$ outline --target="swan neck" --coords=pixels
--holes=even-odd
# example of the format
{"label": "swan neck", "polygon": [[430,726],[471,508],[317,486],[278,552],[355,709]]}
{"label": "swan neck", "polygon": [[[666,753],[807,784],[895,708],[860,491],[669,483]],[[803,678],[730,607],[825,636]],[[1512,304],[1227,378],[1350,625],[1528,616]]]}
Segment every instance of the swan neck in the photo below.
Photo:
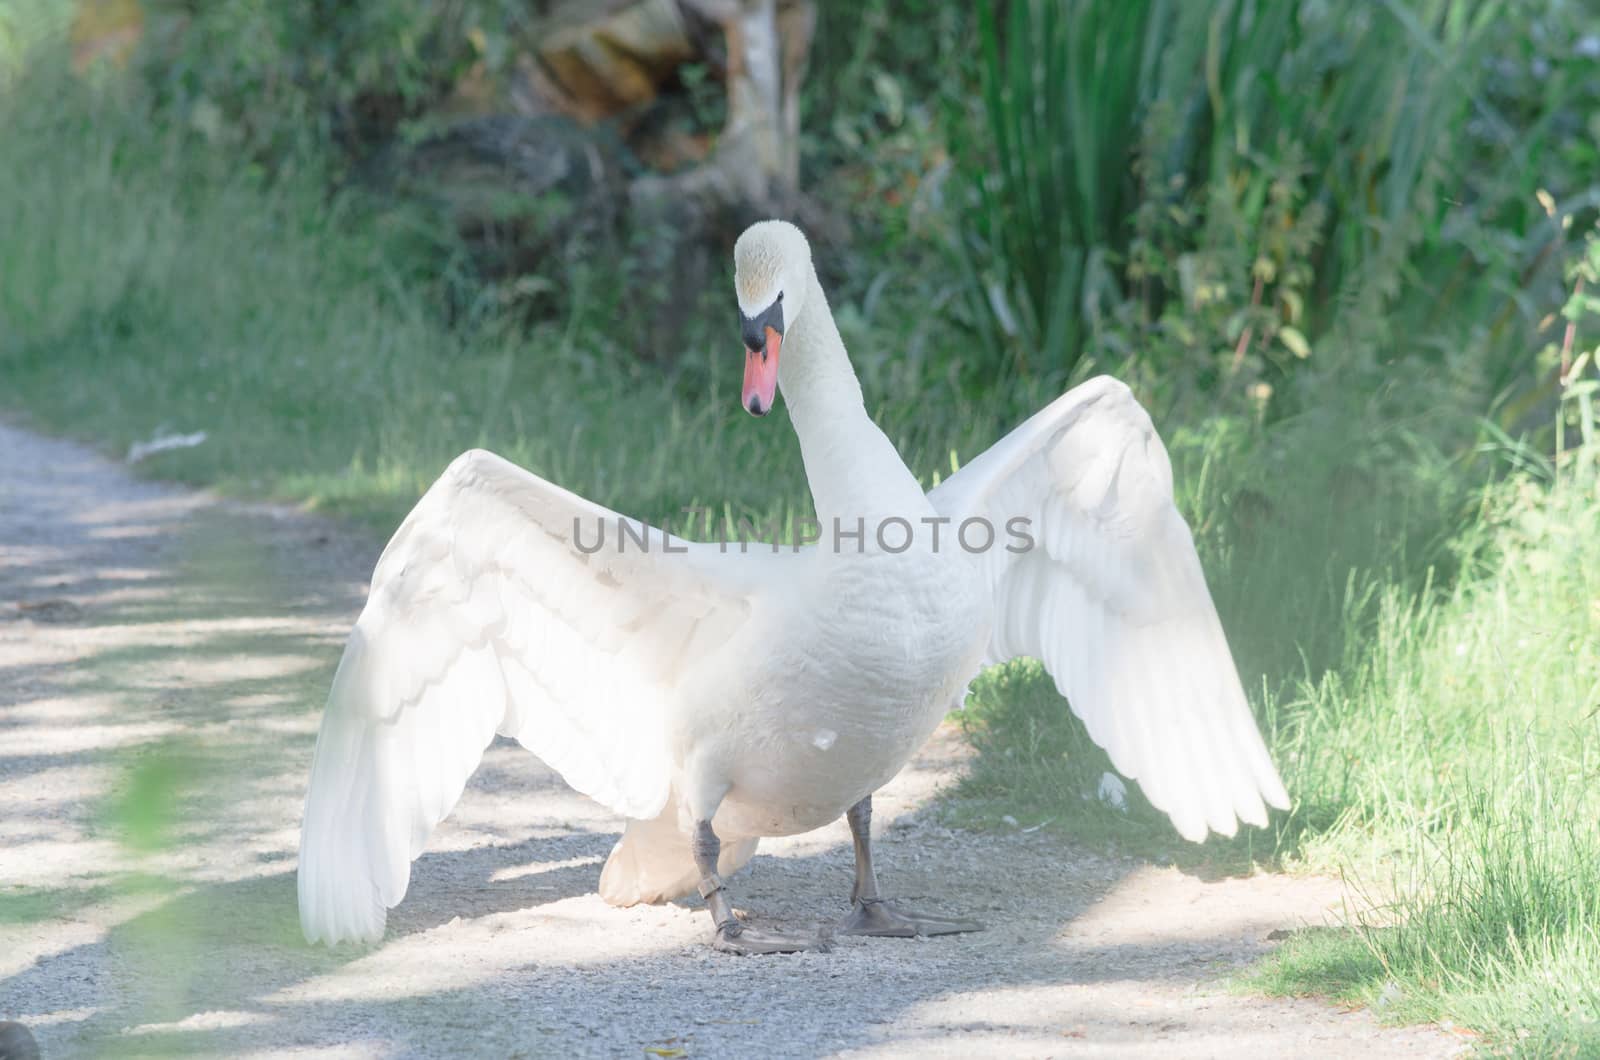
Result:
{"label": "swan neck", "polygon": [[778,381],[799,441],[819,520],[826,525],[830,519],[919,514],[929,509],[923,492],[892,445],[866,412],[863,394],[824,293],[813,270],[803,309],[786,334]]}
{"label": "swan neck", "polygon": [[786,336],[786,354],[781,363],[779,383],[793,416],[802,416],[814,412],[825,415],[850,414],[858,409],[865,416],[863,394],[822,288],[813,271],[809,279],[804,308]]}

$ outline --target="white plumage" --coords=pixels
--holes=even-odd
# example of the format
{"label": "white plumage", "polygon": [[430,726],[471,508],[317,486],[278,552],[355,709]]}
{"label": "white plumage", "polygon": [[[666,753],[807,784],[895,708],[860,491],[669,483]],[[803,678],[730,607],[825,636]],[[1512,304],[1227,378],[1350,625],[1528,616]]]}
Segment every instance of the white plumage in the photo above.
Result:
{"label": "white plumage", "polygon": [[1122,774],[1138,781],[1152,804],[1166,812],[1185,839],[1203,840],[1209,830],[1232,836],[1238,820],[1264,827],[1267,804],[1286,808],[1289,800],[1266,751],[1243,693],[1187,526],[1173,503],[1170,460],[1148,416],[1123,383],[1099,376],[1056,400],[929,494],[934,506],[957,521],[977,515],[997,522],[1020,516],[1029,518],[1036,546],[1022,554],[995,548],[982,554],[988,583],[994,591],[995,627],[987,661],[1026,656],[1041,660],[1092,736]]}
{"label": "white plumage", "polygon": [[[689,894],[701,878],[689,848],[695,822],[710,821],[725,842],[717,868],[726,875],[750,859],[758,838],[819,828],[893,777],[937,725],[982,662],[1036,656],[1120,770],[1191,840],[1266,821],[1266,807],[1288,801],[1248,709],[1186,525],[1172,503],[1170,463],[1148,417],[1124,385],[1104,376],[1069,391],[926,496],[869,417],[798,229],[769,221],[749,230],[736,249],[740,302],[747,314],[775,304],[784,335],[777,377],[799,436],[824,540],[797,554],[684,542],[610,512],[482,450],[458,457],[411,512],[385,550],[333,684],[315,754],[302,834],[298,891],[303,928],[309,941],[376,940],[432,830],[451,810],[496,732],[516,739],[583,793],[630,820],[601,880],[601,894],[618,905]],[[995,528],[992,547],[968,553],[950,532],[971,518]],[[881,547],[872,528],[900,518],[917,531],[903,552]],[[1016,552],[1007,525],[1024,525],[1034,547]],[[861,544],[831,532],[866,526]],[[948,517],[937,549],[926,530]]]}

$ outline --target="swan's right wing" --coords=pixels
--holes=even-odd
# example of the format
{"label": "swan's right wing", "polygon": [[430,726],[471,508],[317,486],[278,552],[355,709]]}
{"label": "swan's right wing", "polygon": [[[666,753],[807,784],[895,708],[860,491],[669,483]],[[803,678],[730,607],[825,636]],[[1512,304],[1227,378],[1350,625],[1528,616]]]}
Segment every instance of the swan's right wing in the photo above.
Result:
{"label": "swan's right wing", "polygon": [[1168,814],[1181,835],[1198,842],[1210,831],[1233,836],[1238,821],[1265,826],[1268,805],[1287,809],[1288,799],[1245,697],[1187,525],[1173,502],[1171,463],[1149,417],[1124,384],[1102,376],[1070,390],[933,490],[928,497],[939,513],[955,523],[974,517],[1008,529],[1022,517],[1035,543],[1030,549],[991,548],[981,556],[997,615],[988,654],[992,662],[1023,656],[1038,658],[1120,773],[1137,780],[1152,805]]}
{"label": "swan's right wing", "polygon": [[[659,813],[669,795],[670,767],[663,727],[664,703],[685,668],[725,642],[748,613],[748,596],[735,581],[742,563],[614,514],[485,451],[470,451],[456,460],[409,514],[378,562],[369,596],[335,675],[317,744],[303,823],[298,882],[302,926],[308,941],[380,938],[388,908],[399,902],[407,889],[410,867],[436,825],[450,812],[496,732],[516,739],[561,774],[571,786],[622,815],[648,819]],[[618,543],[623,522],[635,536]],[[605,546],[594,548],[603,525]]]}

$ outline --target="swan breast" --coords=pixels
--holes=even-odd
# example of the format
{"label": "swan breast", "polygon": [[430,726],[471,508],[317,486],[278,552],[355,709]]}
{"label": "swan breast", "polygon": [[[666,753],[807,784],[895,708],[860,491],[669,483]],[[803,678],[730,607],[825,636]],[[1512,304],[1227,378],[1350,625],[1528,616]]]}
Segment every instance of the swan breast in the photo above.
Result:
{"label": "swan breast", "polygon": [[717,825],[743,835],[776,835],[808,830],[829,822],[857,800],[893,778],[937,726],[979,664],[990,630],[987,596],[966,564],[931,555],[914,556],[878,554],[820,563],[803,587],[777,610],[770,652],[744,702],[728,705],[723,732],[731,744],[732,784]]}

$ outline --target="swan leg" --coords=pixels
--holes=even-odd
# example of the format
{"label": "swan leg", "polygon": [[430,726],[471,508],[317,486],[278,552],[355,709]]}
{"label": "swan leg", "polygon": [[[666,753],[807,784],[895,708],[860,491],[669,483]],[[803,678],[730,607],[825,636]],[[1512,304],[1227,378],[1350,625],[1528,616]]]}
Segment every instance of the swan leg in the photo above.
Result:
{"label": "swan leg", "polygon": [[908,937],[950,934],[982,930],[983,925],[974,921],[929,916],[900,909],[895,903],[881,897],[872,861],[870,842],[871,797],[869,794],[848,810],[846,816],[853,836],[855,857],[855,880],[851,896],[852,910],[834,929],[842,934],[895,937]]}
{"label": "swan leg", "polygon": [[740,955],[783,953],[829,949],[826,940],[816,935],[795,934],[766,930],[745,924],[735,914],[724,883],[717,871],[722,844],[707,819],[697,823],[692,842],[693,856],[701,876],[699,890],[714,921],[715,929],[712,945],[718,951]]}

